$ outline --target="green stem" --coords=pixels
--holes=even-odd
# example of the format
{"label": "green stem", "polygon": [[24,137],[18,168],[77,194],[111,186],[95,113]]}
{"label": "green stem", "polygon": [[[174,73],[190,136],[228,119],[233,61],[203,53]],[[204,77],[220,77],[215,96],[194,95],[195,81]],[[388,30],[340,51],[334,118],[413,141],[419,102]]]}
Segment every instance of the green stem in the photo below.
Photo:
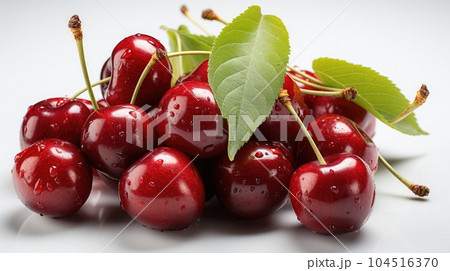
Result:
{"label": "green stem", "polygon": [[198,21],[194,19],[185,5],[184,4],[181,8],[181,12],[193,23],[208,36],[209,36],[213,35],[201,25]]}
{"label": "green stem", "polygon": [[85,59],[83,44],[82,40],[77,40],[76,42],[78,51],[79,53],[79,57],[82,70],[84,79],[89,95],[91,101],[93,106],[94,110],[98,110],[99,108],[94,94],[91,85],[87,69],[87,67]]}
{"label": "green stem", "polygon": [[[104,83],[108,83],[110,81],[111,77],[107,77],[103,79],[92,84],[91,87],[95,87],[96,86]],[[88,90],[88,88],[86,87],[84,88],[83,89],[79,91],[70,98],[70,99],[74,99],[76,98]]]}
{"label": "green stem", "polygon": [[379,159],[386,168],[399,180],[415,194],[421,197],[428,196],[430,190],[427,186],[415,184],[416,183],[411,182],[405,178],[391,166],[383,156],[379,153],[378,152],[378,157]]}
{"label": "green stem", "polygon": [[330,91],[334,91],[336,92],[341,91],[344,89],[335,88],[322,85],[319,85],[308,81],[301,78],[300,77],[289,74],[288,74],[293,80],[299,82],[303,84],[311,87],[317,89]]}
{"label": "green stem", "polygon": [[339,91],[325,91],[309,90],[300,88],[300,92],[303,94],[305,94],[319,96],[334,97],[338,97],[343,98],[343,90]]}
{"label": "green stem", "polygon": [[318,79],[306,73],[301,71],[290,65],[287,65],[288,68],[295,73],[303,77],[308,79],[314,83],[321,85],[324,85],[324,83]]}
{"label": "green stem", "polygon": [[324,159],[318,148],[307,129],[296,112],[287,96],[285,96],[282,94],[280,94],[280,98],[283,104],[288,110],[292,116],[294,116],[295,119],[299,125],[301,129],[311,146],[315,154],[320,165],[325,165],[327,164]]}

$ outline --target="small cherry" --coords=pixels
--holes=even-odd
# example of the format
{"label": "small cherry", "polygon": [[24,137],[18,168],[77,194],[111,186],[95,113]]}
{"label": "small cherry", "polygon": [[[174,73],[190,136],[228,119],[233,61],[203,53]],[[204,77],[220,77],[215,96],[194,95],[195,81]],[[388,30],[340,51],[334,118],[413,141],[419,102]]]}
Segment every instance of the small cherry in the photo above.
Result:
{"label": "small cherry", "polygon": [[[112,73],[112,64],[110,56],[105,62],[103,66],[102,67],[100,77],[101,80],[106,78],[111,77]],[[109,82],[108,83],[104,83],[100,85],[101,90],[103,98],[104,97],[106,97],[106,93],[108,88]]]}
{"label": "small cherry", "polygon": [[80,147],[81,130],[91,111],[86,105],[91,102],[81,99],[55,98],[51,98],[39,102],[34,105],[29,107],[27,112],[23,119],[20,136],[20,143],[22,150],[38,141],[47,138],[58,138],[72,143]]}
{"label": "small cherry", "polygon": [[[313,139],[322,155],[327,156],[332,154],[345,153],[352,153],[360,157],[368,164],[370,169],[374,172],[376,172],[378,165],[378,150],[371,138],[352,121],[342,116],[334,114],[324,115],[318,118],[308,126],[308,130],[311,134]],[[298,155],[298,162],[301,164],[312,161],[317,160],[315,153],[307,140],[304,140],[299,143],[301,150]]]}
{"label": "small cherry", "polygon": [[317,161],[305,164],[299,167],[292,176],[290,182],[290,201],[299,221],[305,226],[318,233],[327,234],[336,234],[350,232],[360,229],[370,216],[372,210],[375,197],[375,185],[372,171],[362,159],[353,154],[335,154],[324,158],[326,165],[320,165]]}
{"label": "small cherry", "polygon": [[93,167],[113,179],[119,179],[124,171],[148,151],[154,147],[154,129],[149,115],[139,107],[134,105],[117,105],[99,109],[90,115],[82,129],[81,146],[83,152],[87,157]]}
{"label": "small cherry", "polygon": [[139,160],[124,173],[119,183],[119,194],[121,202],[121,207],[134,219],[146,226],[157,229],[164,230],[178,230],[186,228],[197,220],[201,216],[205,201],[205,194],[201,178],[196,168],[190,159],[183,153],[176,149],[168,147],[159,147],[150,152]]}
{"label": "small cherry", "polygon": [[164,95],[159,104],[156,122],[157,137],[165,141],[162,144],[176,148],[191,156],[199,155],[199,158],[207,158],[216,156],[226,151],[228,137],[226,132],[222,131],[225,122],[221,116],[220,111],[210,87],[207,83],[195,81],[190,81],[174,86]]}
{"label": "small cherry", "polygon": [[15,164],[12,172],[15,190],[20,200],[31,210],[42,215],[54,217],[61,217],[66,216],[75,212],[82,206],[87,199],[90,193],[92,185],[92,171],[87,161],[76,146],[68,142],[58,139],[45,139],[35,143],[15,156]]}
{"label": "small cherry", "polygon": [[214,164],[213,171],[217,197],[224,208],[236,217],[244,219],[253,219],[268,215],[278,210],[286,203],[290,177],[291,177],[293,170],[291,163],[278,148],[268,142],[255,141],[251,140],[246,143],[237,153],[233,161],[230,161],[226,153],[218,157]]}
{"label": "small cherry", "polygon": [[[155,52],[159,49],[165,51],[164,46],[156,39],[150,36],[142,34],[137,34],[128,37],[119,42],[113,50],[111,58],[112,73],[109,85],[104,96],[109,105],[129,104],[138,81],[144,69]],[[145,105],[156,106],[163,95],[170,87],[172,76],[170,62],[166,56],[155,64],[145,78],[138,94],[135,104],[141,107]]]}
{"label": "small cherry", "polygon": [[209,59],[206,59],[198,65],[196,69],[189,73],[181,76],[180,77],[177,81],[177,84],[190,81],[198,81],[208,83],[208,77]]}
{"label": "small cherry", "polygon": [[[271,112],[267,119],[259,126],[259,130],[267,140],[272,141],[293,142],[300,139],[299,134],[300,129],[294,118],[278,99],[275,103]],[[291,100],[292,105],[302,120],[303,120],[305,116],[309,114],[309,109],[304,103],[299,89],[297,85],[287,74],[284,79],[283,89],[286,89]]]}

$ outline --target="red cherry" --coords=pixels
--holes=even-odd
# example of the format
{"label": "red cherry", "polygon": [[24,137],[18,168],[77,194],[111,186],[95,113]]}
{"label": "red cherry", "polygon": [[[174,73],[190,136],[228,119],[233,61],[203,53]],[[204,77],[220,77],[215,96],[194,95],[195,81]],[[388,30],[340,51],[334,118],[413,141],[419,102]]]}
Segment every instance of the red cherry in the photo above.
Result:
{"label": "red cherry", "polygon": [[248,141],[237,153],[233,161],[229,160],[226,153],[219,157],[215,163],[213,169],[217,197],[226,210],[237,217],[245,219],[251,219],[261,217],[272,213],[278,210],[286,203],[290,177],[292,176],[293,168],[290,162],[278,148],[268,142]]}
{"label": "red cherry", "polygon": [[145,154],[148,150],[152,148],[154,135],[151,119],[148,114],[137,106],[133,105],[118,105],[100,109],[91,114],[83,127],[81,140],[82,150],[86,155],[93,167],[114,179],[120,179],[122,173],[132,164]]}
{"label": "red cherry", "polygon": [[[308,107],[311,111],[311,106],[313,105],[314,99],[318,96],[302,94],[301,96],[302,96],[304,102]],[[300,82],[296,82],[297,86],[302,89],[313,90],[314,90],[314,88],[304,84]],[[292,71],[288,71],[289,74],[293,75],[302,79],[308,82],[311,82],[311,80],[300,75],[299,75]],[[310,76],[311,76],[317,79],[316,75],[313,72],[305,70],[300,70],[303,72]],[[297,68],[299,67],[294,66]]]}
{"label": "red cherry", "polygon": [[[112,64],[110,56],[105,62],[101,69],[100,80],[111,76],[112,74]],[[103,98],[104,97],[106,97],[106,92],[108,88],[109,82],[108,83],[104,83],[100,85],[101,90]]]}
{"label": "red cherry", "polygon": [[68,142],[57,139],[45,139],[35,143],[15,156],[15,164],[12,173],[15,190],[20,200],[31,210],[42,215],[54,217],[62,217],[76,212],[84,203],[87,199],[90,193],[92,185],[92,175],[91,168],[84,157],[76,146]]}
{"label": "red cherry", "polygon": [[199,155],[199,158],[206,158],[216,156],[226,151],[227,143],[227,134],[223,130],[224,122],[210,87],[207,83],[195,81],[189,81],[175,86],[168,91],[163,97],[158,106],[159,110],[156,127],[158,138],[165,139],[164,144],[179,149],[191,156]]}
{"label": "red cherry", "polygon": [[[117,44],[112,53],[111,59],[112,71],[110,83],[104,97],[110,105],[129,104],[136,85],[144,69],[150,60],[157,48],[165,50],[164,46],[156,39],[150,36],[141,34],[137,34],[126,38]],[[170,87],[172,75],[169,61],[166,57],[155,64],[148,74],[141,87],[136,101],[136,105],[141,106],[148,105],[156,107],[160,99]]]}
{"label": "red cherry", "polygon": [[[295,119],[279,100],[277,100],[269,116],[258,128],[267,140],[272,141],[288,141],[292,142],[296,140],[299,135],[300,128]],[[301,119],[303,120],[306,115],[309,114],[309,110],[304,103],[299,89],[297,85],[287,74],[283,85],[283,89],[287,90],[293,107]]]}
{"label": "red cherry", "polygon": [[318,96],[314,98],[314,101],[310,108],[313,112],[314,116],[317,118],[324,115],[331,114],[336,114],[341,115],[350,119],[356,123],[365,133],[371,137],[375,136],[375,130],[376,120],[374,116],[370,113],[355,103],[346,100],[342,98],[330,97]]}
{"label": "red cherry", "polygon": [[90,114],[91,112],[85,104],[83,100],[73,100],[66,98],[51,98],[42,101],[28,108],[28,111],[24,117],[21,128],[20,139],[21,148],[23,149],[40,140],[47,138],[58,138],[72,143],[80,147],[81,130],[84,123]]}
{"label": "red cherry", "polygon": [[320,165],[315,162],[305,164],[298,168],[292,176],[290,183],[290,201],[299,221],[305,226],[318,233],[329,234],[336,234],[354,231],[360,229],[369,217],[372,210],[375,197],[375,185],[372,172],[366,163],[360,158],[353,154],[339,154],[325,157],[326,165]]}
{"label": "red cherry", "polygon": [[164,230],[176,230],[186,228],[197,220],[200,216],[204,206],[205,198],[204,190],[202,182],[198,172],[194,165],[186,155],[176,149],[168,147],[160,147],[147,154],[139,160],[124,173],[119,183],[119,192],[122,208],[133,218],[144,225],[152,228]]}
{"label": "red cherry", "polygon": [[[368,164],[370,169],[374,172],[378,169],[378,150],[372,139],[351,120],[336,114],[333,115],[325,115],[318,118],[308,126],[308,130],[322,155],[327,156],[332,154],[345,153],[351,153],[356,155],[363,159]],[[316,160],[316,156],[308,141],[305,139],[299,144],[302,145],[298,158],[300,164]]]}
{"label": "red cherry", "polygon": [[195,70],[188,74],[184,75],[181,76],[177,81],[177,83],[181,83],[191,81],[198,81],[208,83],[208,77],[209,59],[207,59],[202,62],[199,65]]}

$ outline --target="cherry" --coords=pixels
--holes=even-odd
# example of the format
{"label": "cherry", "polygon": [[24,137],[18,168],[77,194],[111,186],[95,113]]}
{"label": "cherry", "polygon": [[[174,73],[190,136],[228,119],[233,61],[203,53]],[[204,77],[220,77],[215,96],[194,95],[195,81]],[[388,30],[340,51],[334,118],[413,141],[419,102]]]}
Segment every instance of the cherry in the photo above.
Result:
{"label": "cherry", "polygon": [[181,76],[180,77],[177,81],[177,83],[181,83],[191,81],[198,81],[202,82],[209,83],[208,78],[209,59],[205,60],[199,64],[196,69],[189,73]]}
{"label": "cherry", "polygon": [[153,142],[154,134],[150,116],[136,105],[118,105],[100,109],[90,115],[82,129],[81,146],[82,150],[86,155],[92,166],[109,177],[115,179],[120,179],[121,175],[128,167],[142,156],[153,147]]}
{"label": "cherry", "polygon": [[202,159],[199,158],[195,159],[194,164],[196,167],[201,177],[205,191],[205,202],[207,202],[211,200],[215,195],[215,190],[213,180],[213,170],[212,172],[213,159]]}
{"label": "cherry", "polygon": [[353,154],[335,154],[324,158],[327,163],[326,165],[320,165],[316,162],[307,163],[298,168],[291,177],[290,186],[290,201],[299,221],[305,226],[318,233],[327,234],[336,234],[354,231],[360,229],[369,217],[372,210],[375,197],[375,185],[372,172],[366,163],[360,158]]}
{"label": "cherry", "polygon": [[165,94],[159,103],[156,127],[158,138],[165,139],[164,144],[178,149],[191,156],[199,155],[199,158],[206,158],[216,156],[226,151],[228,138],[226,133],[222,129],[224,121],[221,114],[210,87],[207,83],[195,81],[191,81],[176,85]]}
{"label": "cherry", "polygon": [[203,185],[199,173],[189,158],[183,153],[176,149],[168,147],[161,147],[153,150],[139,160],[124,173],[119,183],[119,194],[121,202],[121,207],[134,219],[146,226],[157,229],[164,230],[179,230],[187,227],[198,219],[203,209],[205,200],[205,195]]}
{"label": "cherry", "polygon": [[355,103],[346,100],[342,98],[332,97],[316,96],[313,103],[310,107],[313,113],[316,118],[328,114],[338,114],[348,118],[354,121],[365,133],[371,137],[375,136],[375,130],[376,120],[374,116],[370,113]]}
{"label": "cherry", "polygon": [[49,138],[58,138],[72,143],[80,147],[81,130],[84,123],[92,111],[85,105],[91,102],[84,100],[73,100],[66,98],[51,98],[39,102],[34,105],[29,107],[27,112],[23,119],[20,136],[20,143],[22,150],[34,143],[42,139]]}
{"label": "cherry", "polygon": [[[313,95],[309,95],[305,94],[302,93],[301,95],[305,104],[309,107],[307,108],[311,108],[314,103],[314,99],[318,96]],[[300,82],[296,82],[297,86],[302,89],[313,90],[314,90],[314,88],[304,84]],[[297,74],[296,73],[292,71],[288,71],[289,74],[296,76],[308,82],[312,82],[309,79]],[[307,70],[301,70],[301,72],[303,72],[312,77],[317,79],[316,75],[312,72]]]}
{"label": "cherry", "polygon": [[251,219],[261,217],[272,213],[278,210],[286,203],[289,183],[293,168],[290,162],[278,148],[267,142],[254,141],[250,140],[237,153],[233,161],[228,160],[228,155],[224,154],[215,161],[213,168],[216,194],[223,207],[236,217],[246,219]]}
{"label": "cherry", "polygon": [[[133,92],[142,72],[157,49],[165,50],[164,46],[156,39],[150,36],[142,34],[137,34],[128,37],[119,42],[113,50],[111,58],[112,71],[110,83],[104,97],[110,105],[126,104],[130,103]],[[170,64],[168,59],[166,57],[155,64],[148,74],[141,87],[136,101],[136,105],[141,106],[145,105],[156,106],[163,95],[170,87],[172,77]]]}
{"label": "cherry", "polygon": [[[294,118],[281,102],[277,100],[269,116],[258,128],[265,138],[271,141],[288,141],[292,142],[299,138],[298,137],[300,129]],[[284,79],[283,89],[287,90],[293,107],[302,120],[309,113],[309,109],[304,103],[299,89],[297,85],[287,74]]]}
{"label": "cherry", "polygon": [[[111,77],[112,73],[112,64],[110,56],[105,62],[101,70],[100,79],[104,79],[108,77]],[[104,96],[105,98],[109,83],[104,83],[100,85],[100,86],[103,98]]]}
{"label": "cherry", "polygon": [[54,217],[62,217],[76,212],[84,203],[87,199],[90,193],[92,185],[92,177],[91,168],[84,157],[76,146],[68,142],[58,139],[45,139],[35,143],[18,154],[16,156],[14,160],[15,164],[12,173],[15,190],[20,200],[31,210],[42,215]]}
{"label": "cherry", "polygon": [[[352,153],[360,157],[368,164],[370,169],[374,172],[378,169],[378,150],[377,148],[369,136],[363,131],[351,120],[336,114],[332,114],[330,115],[325,115],[318,118],[308,126],[308,130],[322,155],[326,156],[339,153]],[[302,149],[299,153],[298,160],[300,164],[316,160],[316,156],[309,143],[304,139],[300,144]]]}

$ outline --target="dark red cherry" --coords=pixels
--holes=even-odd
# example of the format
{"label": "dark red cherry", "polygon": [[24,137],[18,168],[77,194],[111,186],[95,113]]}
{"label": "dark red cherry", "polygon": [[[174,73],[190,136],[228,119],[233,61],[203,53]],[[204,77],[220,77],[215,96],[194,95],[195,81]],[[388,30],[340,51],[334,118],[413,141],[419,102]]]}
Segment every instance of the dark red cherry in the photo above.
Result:
{"label": "dark red cherry", "polygon": [[[333,114],[334,115],[325,115],[318,118],[308,126],[308,130],[322,155],[327,156],[332,154],[345,153],[351,153],[356,155],[363,159],[368,164],[370,169],[374,172],[378,169],[378,150],[371,138],[352,121],[342,116]],[[316,160],[316,156],[308,141],[305,138],[300,144],[302,145],[298,160],[300,164]]]}
{"label": "dark red cherry", "polygon": [[203,185],[198,172],[191,160],[183,153],[176,149],[168,147],[161,147],[153,150],[139,160],[124,173],[119,183],[119,192],[121,203],[121,207],[132,217],[142,224],[149,227],[162,230],[179,230],[187,227],[196,221],[200,216],[204,207],[205,197]]}
{"label": "dark red cherry", "polygon": [[[103,66],[102,67],[100,77],[101,80],[105,78],[110,77],[112,74],[112,64],[110,56],[105,62]],[[104,97],[106,97],[106,92],[108,88],[109,83],[104,83],[100,85],[100,86],[103,98]]]}
{"label": "dark red cherry", "polygon": [[360,158],[353,154],[335,154],[324,158],[328,165],[320,165],[316,162],[307,163],[298,168],[292,176],[290,183],[290,201],[299,221],[305,226],[318,233],[327,234],[336,234],[354,231],[360,229],[369,217],[372,210],[375,197],[375,185],[372,172],[366,163]]}
{"label": "dark red cherry", "polygon": [[[259,130],[267,140],[272,141],[292,142],[301,139],[300,128],[294,117],[290,113],[281,102],[277,100],[268,118],[259,126]],[[305,116],[310,113],[307,107],[304,103],[297,84],[286,74],[283,89],[287,90],[293,107],[298,115],[303,120]]]}
{"label": "dark red cherry", "polygon": [[376,120],[374,116],[370,113],[355,103],[346,100],[342,98],[316,96],[313,105],[311,105],[311,109],[315,117],[317,118],[324,115],[331,114],[336,114],[341,115],[350,119],[356,123],[365,133],[371,137],[375,136],[375,128]]}
{"label": "dark red cherry", "polygon": [[[112,69],[111,80],[104,96],[109,105],[129,104],[136,85],[144,69],[157,49],[165,50],[164,46],[156,39],[150,36],[142,34],[137,34],[126,38],[117,44],[112,53],[111,60]],[[172,75],[172,70],[169,61],[166,57],[155,64],[149,72],[141,87],[135,104],[139,106],[147,105],[156,107],[159,101],[164,94],[170,87]]]}
{"label": "dark red cherry", "polygon": [[162,144],[176,148],[191,156],[199,155],[199,158],[206,158],[216,156],[226,151],[227,145],[227,134],[223,129],[225,122],[221,116],[220,111],[210,87],[207,83],[195,81],[191,81],[176,85],[167,92],[161,100],[158,107],[159,111],[156,122],[156,128],[159,140],[164,140]]}
{"label": "dark red cherry", "polygon": [[87,161],[76,146],[68,142],[58,139],[45,139],[35,143],[15,156],[15,163],[12,173],[15,190],[20,200],[31,210],[42,215],[54,217],[62,217],[76,212],[86,201],[90,193],[92,185],[92,175],[91,168]]}
{"label": "dark red cherry", "polygon": [[183,75],[178,79],[177,83],[181,83],[191,81],[198,81],[208,83],[208,77],[209,59],[206,59],[197,66],[197,68],[190,73]]}
{"label": "dark red cherry", "polygon": [[251,219],[268,215],[280,209],[286,202],[290,178],[293,172],[293,168],[290,162],[278,148],[267,142],[254,141],[250,140],[237,153],[233,161],[229,160],[227,154],[224,154],[216,160],[213,169],[216,194],[220,202],[225,209],[238,218]]}
{"label": "dark red cherry", "polygon": [[150,116],[136,105],[118,105],[100,109],[91,114],[83,127],[81,140],[82,146],[82,150],[86,155],[92,166],[105,174],[109,177],[115,179],[119,179],[124,171],[132,164],[145,154],[149,149],[153,148],[154,141],[154,128],[151,122]]}
{"label": "dark red cherry", "polygon": [[72,143],[80,147],[81,130],[84,123],[90,114],[91,112],[82,100],[73,100],[66,98],[52,98],[41,101],[34,105],[29,107],[27,112],[23,119],[20,136],[20,144],[22,149],[23,149],[40,140],[47,138],[58,138]]}
{"label": "dark red cherry", "polygon": [[207,202],[211,200],[215,195],[215,189],[213,181],[213,175],[215,174],[213,171],[212,166],[214,162],[213,159],[204,159],[199,158],[195,159],[194,164],[196,167],[201,177],[205,191],[205,202]]}

